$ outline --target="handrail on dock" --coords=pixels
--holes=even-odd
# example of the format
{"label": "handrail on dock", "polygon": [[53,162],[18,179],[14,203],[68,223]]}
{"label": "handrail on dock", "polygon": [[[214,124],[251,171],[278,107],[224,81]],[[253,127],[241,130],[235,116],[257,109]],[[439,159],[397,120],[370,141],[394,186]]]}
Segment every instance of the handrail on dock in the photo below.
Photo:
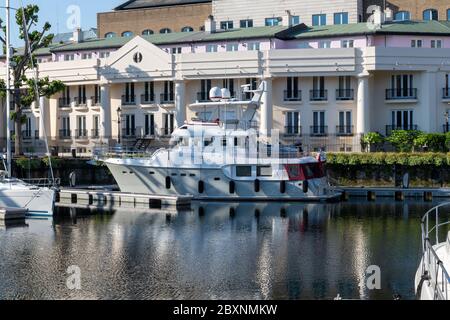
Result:
{"label": "handrail on dock", "polygon": [[[423,253],[422,264],[422,275],[426,275],[434,289],[434,298],[440,300],[449,300],[450,275],[448,271],[439,257],[434,247],[440,243],[439,241],[440,229],[445,226],[450,225],[450,219],[445,222],[440,222],[440,218],[442,218],[442,211],[439,210],[450,206],[450,201],[439,205],[429,210],[424,216],[421,223],[422,239],[422,249]],[[450,239],[446,239],[446,241],[450,241]],[[447,218],[448,216],[448,210],[447,212]]]}

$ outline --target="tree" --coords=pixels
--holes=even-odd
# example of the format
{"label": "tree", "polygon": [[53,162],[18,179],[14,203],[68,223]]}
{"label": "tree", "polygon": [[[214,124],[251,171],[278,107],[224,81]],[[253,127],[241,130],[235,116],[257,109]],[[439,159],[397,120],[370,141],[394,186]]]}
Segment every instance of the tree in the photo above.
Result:
{"label": "tree", "polygon": [[[18,9],[15,17],[17,25],[19,29],[19,38],[26,43],[26,34],[28,34],[29,44],[29,51],[26,48],[18,50],[14,49],[12,53],[11,64],[12,89],[14,109],[11,113],[11,118],[14,122],[15,132],[15,156],[23,155],[22,148],[22,134],[21,129],[23,124],[26,119],[23,114],[23,110],[30,107],[36,98],[34,71],[29,79],[29,77],[32,67],[38,68],[37,61],[35,55],[37,50],[48,47],[52,42],[54,35],[49,33],[51,26],[47,21],[40,31],[35,30],[39,20],[38,14],[40,8],[36,5],[29,5],[24,8]],[[44,97],[49,98],[55,94],[64,90],[64,84],[60,81],[56,80],[52,81],[48,77],[39,79],[37,82],[38,93],[39,97]],[[0,34],[0,40],[4,46],[4,53],[6,44],[5,38],[6,28],[0,18],[0,28],[3,34]],[[0,93],[3,98],[6,94],[6,89],[5,80],[0,80]],[[22,20],[25,16],[25,21]],[[31,57],[29,54],[31,50]]]}

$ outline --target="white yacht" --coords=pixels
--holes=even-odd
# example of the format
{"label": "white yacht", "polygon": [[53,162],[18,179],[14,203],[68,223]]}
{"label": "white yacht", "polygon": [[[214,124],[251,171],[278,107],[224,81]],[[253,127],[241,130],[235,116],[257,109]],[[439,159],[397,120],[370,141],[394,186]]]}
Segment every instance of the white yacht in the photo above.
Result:
{"label": "white yacht", "polygon": [[421,300],[450,300],[450,234],[449,230],[450,222],[450,203],[444,203],[429,210],[425,215],[422,220],[421,228],[422,232],[422,258],[418,269],[415,278],[416,297]]}
{"label": "white yacht", "polygon": [[27,215],[38,216],[53,216],[53,208],[55,200],[55,192],[52,188],[46,187],[41,187],[27,183],[21,180],[13,178],[7,178],[7,173],[4,171],[0,171],[0,207],[13,208],[24,208],[28,209]]}
{"label": "white yacht", "polygon": [[[269,137],[262,136],[251,127],[264,87],[264,81],[258,90],[252,91],[255,97],[250,101],[237,101],[229,98],[229,93],[226,89],[212,88],[210,95],[213,101],[201,104],[197,103],[191,106],[208,108],[209,112],[215,108],[216,121],[202,121],[198,119],[186,123],[172,133],[170,148],[159,149],[152,154],[142,155],[104,153],[102,160],[112,173],[122,192],[165,195],[191,195],[195,200],[226,201],[329,201],[339,199],[340,195],[330,189],[326,175],[324,157],[320,153],[316,157],[304,154],[299,148],[282,146],[274,133]],[[226,119],[233,109],[233,118]]]}

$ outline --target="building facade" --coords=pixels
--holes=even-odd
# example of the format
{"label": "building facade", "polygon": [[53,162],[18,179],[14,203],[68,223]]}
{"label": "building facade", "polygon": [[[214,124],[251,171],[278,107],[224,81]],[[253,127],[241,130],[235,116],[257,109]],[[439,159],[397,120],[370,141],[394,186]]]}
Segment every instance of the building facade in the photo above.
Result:
{"label": "building facade", "polygon": [[170,0],[166,1],[154,0],[135,0],[127,2],[116,8],[111,12],[97,13],[98,35],[100,38],[107,37],[114,37],[144,35],[162,33],[199,31],[203,27],[205,19],[212,13],[211,0]]}
{"label": "building facade", "polygon": [[393,10],[396,20],[442,20],[440,21],[450,20],[450,2],[447,0],[364,0],[364,10],[366,18],[371,13],[366,10],[372,5],[377,5],[381,7],[385,6]]}
{"label": "building facade", "polygon": [[[292,27],[277,26],[215,31],[215,21],[207,20],[205,32],[182,33],[104,39],[61,45],[40,54],[39,75],[64,81],[67,87],[63,93],[50,99],[41,99],[45,109],[44,115],[32,106],[26,113],[27,120],[23,127],[25,150],[38,150],[43,136],[49,136],[50,144],[59,155],[70,155],[74,150],[81,155],[89,156],[97,145],[114,145],[119,142],[129,148],[139,148],[150,143],[157,144],[167,139],[175,128],[192,119],[211,121],[236,117],[236,112],[232,108],[218,112],[212,109],[190,106],[195,102],[208,100],[209,88],[216,86],[228,88],[237,99],[250,99],[241,86],[248,84],[255,89],[263,79],[267,84],[260,109],[248,125],[264,131],[278,130],[285,144],[301,142],[309,150],[323,148],[329,151],[360,151],[360,135],[374,130],[388,136],[395,129],[441,132],[446,129],[446,113],[450,108],[450,23],[433,21],[400,23],[390,22],[377,27],[365,23],[342,25],[308,27],[302,24]],[[5,136],[4,128],[0,135]]]}

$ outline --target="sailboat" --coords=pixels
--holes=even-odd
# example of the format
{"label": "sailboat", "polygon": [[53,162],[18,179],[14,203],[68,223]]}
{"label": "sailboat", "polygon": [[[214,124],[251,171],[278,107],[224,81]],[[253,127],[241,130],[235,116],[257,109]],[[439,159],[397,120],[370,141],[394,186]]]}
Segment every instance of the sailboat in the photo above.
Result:
{"label": "sailboat", "polygon": [[[7,149],[6,160],[2,155],[2,161],[4,169],[0,171],[0,207],[9,208],[23,208],[28,210],[27,214],[35,216],[52,216],[55,199],[55,191],[53,187],[54,182],[53,173],[51,169],[52,177],[48,186],[40,186],[28,183],[11,176],[11,168],[12,154],[11,149],[10,120],[11,89],[10,66],[11,57],[10,36],[10,1],[6,0],[6,69],[7,67],[6,78],[6,134],[7,138],[6,141]],[[45,141],[48,155],[48,146],[47,141]],[[28,50],[28,39],[26,39]],[[39,103],[39,99],[37,99],[36,103]]]}

